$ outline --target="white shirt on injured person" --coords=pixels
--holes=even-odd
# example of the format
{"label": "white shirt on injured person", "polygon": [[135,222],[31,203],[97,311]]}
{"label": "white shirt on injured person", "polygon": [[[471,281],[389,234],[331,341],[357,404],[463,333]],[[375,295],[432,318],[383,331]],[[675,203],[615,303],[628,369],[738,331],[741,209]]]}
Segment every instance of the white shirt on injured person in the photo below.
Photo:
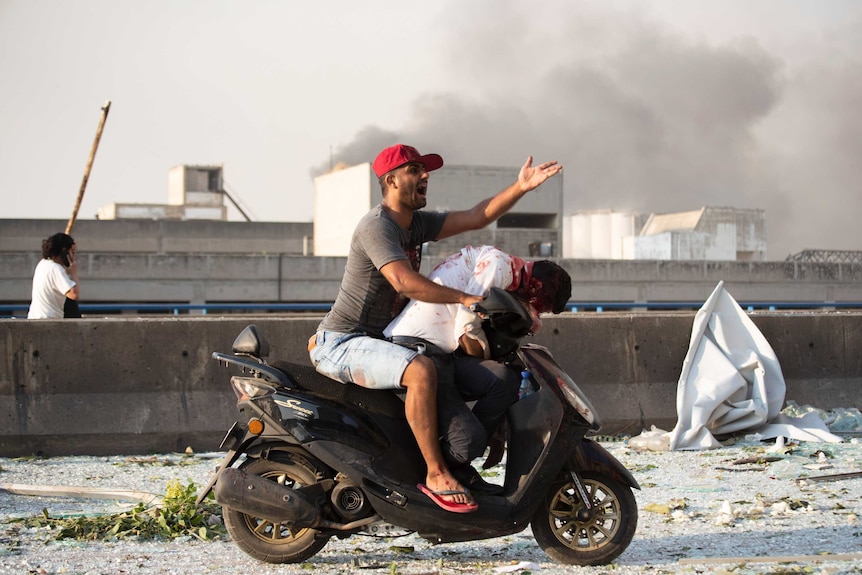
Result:
{"label": "white shirt on injured person", "polygon": [[[466,247],[459,252],[451,256],[438,265],[427,277],[436,283],[457,289],[472,295],[484,295],[492,286],[512,291],[518,286],[525,262],[492,246]],[[481,329],[481,319],[467,308],[459,304],[436,304],[411,300],[401,313],[384,330],[384,336],[409,336],[422,338],[441,348],[445,352],[450,353],[457,349],[459,337],[465,333],[479,340],[487,351],[487,343]]]}

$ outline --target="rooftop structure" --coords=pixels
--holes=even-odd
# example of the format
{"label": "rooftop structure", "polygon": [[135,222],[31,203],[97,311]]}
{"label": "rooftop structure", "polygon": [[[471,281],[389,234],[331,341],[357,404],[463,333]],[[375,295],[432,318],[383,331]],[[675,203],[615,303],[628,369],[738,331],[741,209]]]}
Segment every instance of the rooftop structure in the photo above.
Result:
{"label": "rooftop structure", "polygon": [[785,261],[802,262],[835,263],[862,263],[862,251],[842,250],[825,250],[807,249],[787,257]]}
{"label": "rooftop structure", "polygon": [[168,204],[112,203],[99,208],[95,218],[103,220],[140,219],[169,220],[210,220],[227,221],[227,208],[224,202],[225,195],[223,177],[223,165],[181,165],[170,169],[168,177]]}

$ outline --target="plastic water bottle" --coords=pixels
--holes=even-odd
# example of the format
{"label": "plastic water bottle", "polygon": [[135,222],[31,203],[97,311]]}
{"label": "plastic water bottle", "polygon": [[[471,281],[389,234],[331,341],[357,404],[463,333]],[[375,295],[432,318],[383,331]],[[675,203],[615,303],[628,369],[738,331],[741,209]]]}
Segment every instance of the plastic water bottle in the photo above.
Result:
{"label": "plastic water bottle", "polygon": [[527,370],[521,371],[521,382],[519,387],[518,396],[519,401],[520,400],[534,392],[533,387],[531,379],[531,373]]}

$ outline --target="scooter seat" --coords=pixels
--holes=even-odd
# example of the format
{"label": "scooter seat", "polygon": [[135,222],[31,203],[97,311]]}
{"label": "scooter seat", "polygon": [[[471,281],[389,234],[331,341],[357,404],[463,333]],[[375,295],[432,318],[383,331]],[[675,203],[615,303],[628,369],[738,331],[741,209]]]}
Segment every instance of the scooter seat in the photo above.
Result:
{"label": "scooter seat", "polygon": [[271,366],[285,373],[300,388],[318,396],[352,404],[369,411],[401,419],[405,419],[403,396],[404,390],[376,390],[368,389],[352,383],[344,384],[331,379],[319,373],[312,366],[283,361],[274,361]]}

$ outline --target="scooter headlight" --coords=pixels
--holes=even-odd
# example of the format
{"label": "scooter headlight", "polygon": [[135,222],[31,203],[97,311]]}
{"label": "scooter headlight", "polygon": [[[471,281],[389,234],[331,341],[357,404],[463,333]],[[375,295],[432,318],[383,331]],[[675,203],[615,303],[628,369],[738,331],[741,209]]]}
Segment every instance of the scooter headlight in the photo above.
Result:
{"label": "scooter headlight", "polygon": [[572,379],[563,373],[557,376],[557,383],[563,394],[569,402],[583,419],[590,424],[593,429],[598,429],[599,425],[597,415],[593,407]]}
{"label": "scooter headlight", "polygon": [[274,393],[275,389],[261,380],[247,377],[233,376],[231,379],[231,385],[239,401],[255,398]]}

